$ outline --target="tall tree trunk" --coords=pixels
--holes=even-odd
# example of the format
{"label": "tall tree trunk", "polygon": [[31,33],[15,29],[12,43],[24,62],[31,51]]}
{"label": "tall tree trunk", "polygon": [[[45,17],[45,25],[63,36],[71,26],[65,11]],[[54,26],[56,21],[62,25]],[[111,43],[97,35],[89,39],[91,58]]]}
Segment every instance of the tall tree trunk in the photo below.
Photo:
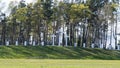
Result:
{"label": "tall tree trunk", "polygon": [[30,40],[29,42],[30,38],[30,34],[31,30],[31,25],[30,21],[27,21],[28,25],[27,23],[27,35],[26,42],[27,40],[27,45],[31,45],[29,44]]}
{"label": "tall tree trunk", "polygon": [[117,41],[117,24],[118,26],[117,21],[117,15],[116,13],[116,18],[115,25],[116,23],[115,28],[115,38],[114,36],[115,40],[115,49],[119,49],[118,48],[117,44],[118,46]]}
{"label": "tall tree trunk", "polygon": [[11,44],[14,45],[15,44],[16,32],[16,19],[13,19],[12,27],[12,31],[11,40]]}
{"label": "tall tree trunk", "polygon": [[2,28],[2,45],[6,45],[6,24],[4,20],[2,23],[3,27]]}
{"label": "tall tree trunk", "polygon": [[70,45],[73,46],[74,44],[74,31],[73,33],[74,29],[74,26],[71,22],[70,27]]}

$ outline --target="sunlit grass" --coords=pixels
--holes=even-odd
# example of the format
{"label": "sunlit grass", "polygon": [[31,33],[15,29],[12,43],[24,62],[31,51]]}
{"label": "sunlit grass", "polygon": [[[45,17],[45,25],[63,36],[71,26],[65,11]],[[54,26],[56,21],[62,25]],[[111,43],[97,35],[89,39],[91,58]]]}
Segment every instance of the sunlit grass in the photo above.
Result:
{"label": "sunlit grass", "polygon": [[37,59],[1,59],[0,62],[0,68],[119,68],[120,66],[120,61],[118,60],[52,60],[46,59],[42,60],[41,58],[41,60]]}
{"label": "sunlit grass", "polygon": [[112,50],[107,50],[95,48],[94,49],[90,48],[86,48],[74,47],[67,47],[51,46],[33,46],[35,47],[31,46],[0,46],[0,58],[3,59],[92,59],[107,60],[120,60],[120,51]]}

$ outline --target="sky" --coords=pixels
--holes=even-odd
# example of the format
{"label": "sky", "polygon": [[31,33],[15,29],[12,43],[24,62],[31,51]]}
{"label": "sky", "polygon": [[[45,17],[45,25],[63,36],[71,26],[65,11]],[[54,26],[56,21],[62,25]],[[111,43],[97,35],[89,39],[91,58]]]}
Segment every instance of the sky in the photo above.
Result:
{"label": "sky", "polygon": [[[12,1],[13,2],[15,6],[16,5],[18,4],[20,0],[0,0],[0,8],[1,12],[6,13],[6,15],[9,15],[10,11],[9,5]],[[25,3],[30,3],[34,1],[37,1],[35,0],[24,0],[27,2]]]}

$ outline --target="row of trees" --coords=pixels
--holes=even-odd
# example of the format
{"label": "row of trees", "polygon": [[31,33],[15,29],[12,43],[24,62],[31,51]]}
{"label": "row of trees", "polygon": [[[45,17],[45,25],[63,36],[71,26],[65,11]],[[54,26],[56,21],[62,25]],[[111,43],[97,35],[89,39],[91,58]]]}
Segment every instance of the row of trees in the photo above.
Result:
{"label": "row of trees", "polygon": [[[16,44],[16,45],[20,44],[18,45],[51,45],[49,44],[56,45],[60,45],[67,46],[67,45],[71,46],[90,47],[101,47],[105,49],[106,49],[106,46],[108,34],[108,28],[109,24],[114,24],[116,21],[115,15],[116,14],[112,13],[116,11],[115,7],[117,6],[117,3],[113,0],[113,2],[109,2],[109,0],[88,0],[84,3],[85,2],[73,3],[58,2],[56,1],[52,2],[51,0],[38,0],[38,1],[34,3],[26,4],[25,3],[23,0],[21,0],[19,4],[19,5],[13,7],[10,15],[4,19],[2,20],[1,18],[1,35],[0,40],[2,45],[5,45],[8,40],[10,45],[12,45]],[[115,33],[111,34],[112,35],[116,35],[116,32],[114,31],[110,31]],[[111,29],[111,30],[116,29],[116,27],[112,28]],[[2,14],[1,17],[6,15]]]}

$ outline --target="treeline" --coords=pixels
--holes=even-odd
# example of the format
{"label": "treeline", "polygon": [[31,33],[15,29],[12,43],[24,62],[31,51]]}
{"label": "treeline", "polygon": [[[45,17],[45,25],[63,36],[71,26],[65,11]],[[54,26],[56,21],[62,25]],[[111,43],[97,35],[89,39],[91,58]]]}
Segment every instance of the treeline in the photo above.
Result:
{"label": "treeline", "polygon": [[[0,40],[1,45],[50,45],[74,46],[86,47],[90,47],[94,48],[94,47],[106,49],[108,33],[108,28],[109,24],[113,24],[111,26],[111,37],[112,37],[114,33],[114,37],[117,41],[116,33],[117,26],[115,26],[116,24],[116,14],[113,12],[116,12],[117,2],[116,2],[113,0],[113,2],[109,2],[109,0],[88,0],[85,2],[74,3],[58,2],[57,1],[53,2],[50,0],[38,0],[37,2],[33,3],[27,4],[22,0],[21,0],[19,4],[19,5],[13,7],[10,15],[7,17],[2,13],[1,15]],[[117,50],[117,42],[115,44]],[[114,27],[113,25],[114,23]]]}

